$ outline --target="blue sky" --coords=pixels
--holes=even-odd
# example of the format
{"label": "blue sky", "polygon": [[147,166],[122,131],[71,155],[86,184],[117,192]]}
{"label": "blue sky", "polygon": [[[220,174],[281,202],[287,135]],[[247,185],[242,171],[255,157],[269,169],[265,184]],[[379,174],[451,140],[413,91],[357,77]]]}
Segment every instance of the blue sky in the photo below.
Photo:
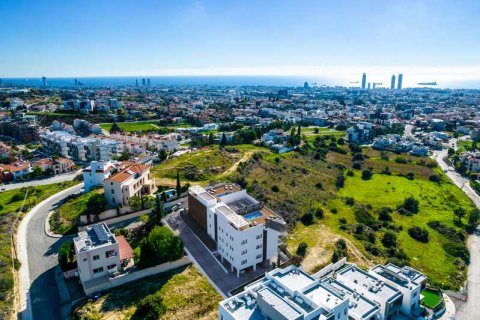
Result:
{"label": "blue sky", "polygon": [[300,75],[314,72],[335,73],[337,69],[346,73],[375,70],[422,72],[442,72],[436,67],[443,67],[443,72],[471,79],[480,69],[480,0],[442,0],[403,1],[371,0],[346,1],[312,0],[270,1],[264,0],[224,1],[148,0],[0,0],[0,77],[151,75],[220,74],[273,74]]}

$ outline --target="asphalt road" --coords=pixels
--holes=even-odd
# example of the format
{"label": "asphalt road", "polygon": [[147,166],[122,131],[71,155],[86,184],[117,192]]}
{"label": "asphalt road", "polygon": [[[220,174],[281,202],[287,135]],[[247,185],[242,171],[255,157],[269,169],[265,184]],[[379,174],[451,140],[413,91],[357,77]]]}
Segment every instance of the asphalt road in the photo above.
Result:
{"label": "asphalt road", "polygon": [[[468,299],[466,303],[460,305],[460,306],[457,310],[455,318],[459,320],[463,320],[480,319],[480,309],[477,305],[480,301],[480,235],[477,233],[470,236],[468,242],[471,260],[468,271]],[[447,151],[445,148],[444,150],[435,152],[433,157],[442,169],[443,170],[447,169],[446,175],[474,202],[478,209],[480,209],[480,197],[470,186],[467,179],[463,177],[455,171],[448,171],[448,164],[443,160],[446,155],[447,157]]]}
{"label": "asphalt road", "polygon": [[47,199],[32,209],[29,214],[30,216],[25,222],[24,231],[19,231],[18,240],[18,246],[24,246],[25,249],[18,249],[25,254],[19,256],[22,263],[22,268],[28,268],[28,274],[20,271],[21,276],[29,279],[21,279],[30,285],[29,289],[24,286],[23,290],[29,290],[30,309],[26,313],[28,319],[41,320],[51,320],[62,319],[60,312],[60,299],[55,279],[54,269],[57,264],[57,257],[56,253],[61,244],[68,238],[52,238],[47,236],[45,232],[45,221],[52,206],[60,200],[80,190],[83,186],[83,183],[63,191]]}
{"label": "asphalt road", "polygon": [[63,174],[55,176],[48,178],[29,181],[24,182],[12,183],[8,184],[0,185],[0,190],[3,189],[2,191],[6,191],[25,187],[34,186],[44,185],[63,182],[66,181],[70,181],[74,179],[75,177],[79,172],[73,172],[71,173]]}

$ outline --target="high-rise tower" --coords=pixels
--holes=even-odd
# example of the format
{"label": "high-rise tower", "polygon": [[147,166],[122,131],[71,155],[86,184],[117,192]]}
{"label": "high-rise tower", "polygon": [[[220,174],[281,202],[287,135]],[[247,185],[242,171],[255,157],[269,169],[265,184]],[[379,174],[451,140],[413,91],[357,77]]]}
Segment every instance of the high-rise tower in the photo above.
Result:
{"label": "high-rise tower", "polygon": [[391,80],[391,89],[394,90],[395,88],[396,76],[394,75],[392,75]]}
{"label": "high-rise tower", "polygon": [[47,82],[46,77],[42,77],[42,83],[45,88],[47,86]]}
{"label": "high-rise tower", "polygon": [[362,78],[362,89],[365,89],[366,87],[366,73],[363,73]]}
{"label": "high-rise tower", "polygon": [[399,74],[398,77],[397,89],[400,90],[402,90],[403,74]]}

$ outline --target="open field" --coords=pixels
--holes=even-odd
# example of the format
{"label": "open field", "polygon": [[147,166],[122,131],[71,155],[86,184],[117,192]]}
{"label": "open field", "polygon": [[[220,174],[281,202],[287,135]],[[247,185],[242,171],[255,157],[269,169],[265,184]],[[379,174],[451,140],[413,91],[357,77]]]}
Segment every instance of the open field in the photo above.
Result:
{"label": "open field", "polygon": [[319,132],[318,133],[314,133],[314,128],[312,127],[302,127],[301,129],[302,135],[305,135],[306,139],[306,141],[310,142],[310,143],[314,141],[317,136],[325,136],[329,135],[333,136],[338,139],[339,138],[343,138],[347,135],[345,131],[338,131],[334,129],[331,129],[323,127],[318,128]]}
{"label": "open field", "polygon": [[152,173],[157,180],[157,184],[161,184],[162,179],[168,179],[164,182],[171,182],[171,179],[176,179],[177,170],[178,170],[182,181],[189,181],[204,182],[217,179],[225,179],[234,172],[239,162],[247,160],[249,155],[256,151],[262,151],[270,153],[269,149],[247,145],[239,145],[235,146],[228,146],[222,149],[218,146],[209,146],[193,152],[184,154],[178,157],[172,158],[152,168]]}
{"label": "open field", "polygon": [[208,282],[192,265],[190,267],[178,269],[171,272],[142,279],[111,290],[104,295],[97,301],[88,303],[76,310],[74,319],[89,320],[97,319],[108,320],[141,319],[135,312],[141,300],[148,296],[163,302],[165,312],[160,319],[206,320],[218,318],[218,303],[222,298]]}
{"label": "open field", "polygon": [[423,303],[428,307],[433,309],[434,308],[439,304],[442,298],[438,293],[439,292],[435,291],[429,289],[425,289],[421,291],[421,293],[424,297]]}
{"label": "open field", "polygon": [[[172,125],[164,126],[160,125],[158,121],[152,120],[154,121],[149,121],[127,122],[117,122],[122,131],[127,132],[135,132],[140,131],[144,132],[153,131],[157,131],[161,129],[168,130],[173,130],[174,128],[181,127],[185,128],[192,126],[189,124],[184,124]],[[110,131],[114,123],[103,123],[98,125],[106,131]]]}
{"label": "open field", "polygon": [[[0,193],[0,232],[3,236],[0,239],[0,318],[12,310],[13,286],[13,277],[11,267],[12,255],[12,251],[9,234],[11,226],[14,221],[16,216],[22,205],[27,188],[23,188]],[[61,183],[28,188],[28,194],[23,212],[29,211],[29,209],[50,196],[78,183],[78,181],[69,181]],[[17,267],[19,266],[17,261]]]}
{"label": "open field", "polygon": [[[460,230],[453,223],[454,217],[453,210],[458,207],[463,207],[468,211],[474,208],[470,200],[438,169],[427,166],[429,159],[404,157],[408,163],[398,163],[393,160],[398,156],[393,154],[389,160],[382,160],[376,157],[377,151],[366,149],[362,152],[370,157],[364,161],[363,168],[373,167],[373,179],[365,181],[361,179],[361,170],[353,170],[354,176],[345,176],[345,187],[338,189],[335,185],[336,177],[343,173],[338,164],[351,168],[351,156],[331,152],[327,154],[327,162],[315,159],[315,153],[309,151],[295,152],[279,155],[271,154],[259,159],[252,159],[238,167],[236,181],[247,181],[247,189],[253,196],[263,201],[286,220],[291,230],[286,242],[291,252],[295,253],[297,247],[300,242],[307,242],[308,252],[303,265],[309,270],[315,270],[330,260],[337,240],[341,238],[346,239],[349,259],[365,266],[375,263],[387,261],[392,254],[400,256],[412,266],[427,274],[431,283],[435,285],[454,288],[459,287],[466,278],[465,264],[457,258],[448,255],[442,246],[450,241],[443,235],[426,225],[431,221],[439,221],[446,226]],[[375,256],[367,249],[365,239],[353,232],[358,224],[356,210],[360,208],[365,208],[373,218],[378,227],[374,232],[371,246],[378,250]],[[420,212],[412,216],[398,214],[396,208],[410,195],[419,201]],[[393,230],[397,238],[399,252],[392,253],[380,241],[386,230]],[[429,233],[429,243],[422,243],[410,237],[407,230],[413,226],[425,228]],[[314,224],[307,226],[297,220],[306,212],[314,212],[319,208],[323,210],[323,218],[314,218]],[[378,211],[385,206],[392,209],[392,222],[382,224],[378,219]],[[441,178],[441,183],[431,182],[428,178],[434,174]],[[390,167],[391,175],[379,174],[386,166]],[[410,172],[414,172],[414,179],[410,180],[403,176]],[[345,203],[347,198],[353,198],[353,206]],[[345,224],[341,226],[340,219],[345,219]]]}
{"label": "open field", "polygon": [[49,223],[52,231],[58,234],[69,234],[77,232],[78,221],[79,217],[86,209],[86,205],[90,197],[94,194],[99,193],[103,193],[103,189],[98,189],[82,194],[75,198],[70,199],[55,210],[55,213],[51,215]]}

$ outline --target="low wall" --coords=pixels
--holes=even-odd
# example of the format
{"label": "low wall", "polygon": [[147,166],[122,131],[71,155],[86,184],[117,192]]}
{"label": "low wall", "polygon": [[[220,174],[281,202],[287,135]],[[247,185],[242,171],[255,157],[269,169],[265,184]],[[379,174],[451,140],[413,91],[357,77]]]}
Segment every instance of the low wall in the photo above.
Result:
{"label": "low wall", "polygon": [[93,217],[91,214],[90,224],[86,215],[80,215],[80,223],[83,225],[78,228],[80,232],[81,231],[85,230],[87,225],[102,222],[109,224],[117,223],[126,220],[137,217],[141,215],[150,213],[151,209],[142,210],[138,211],[133,211],[131,207],[127,206],[120,208],[118,213],[116,209],[110,209],[105,211],[98,215],[98,220],[94,221]]}
{"label": "low wall", "polygon": [[77,276],[78,276],[78,269],[74,268],[76,269],[73,269],[63,272],[63,275],[65,279],[71,278]]}
{"label": "low wall", "polygon": [[149,268],[136,270],[132,272],[125,274],[119,276],[115,278],[110,278],[109,281],[98,285],[87,288],[85,288],[85,295],[90,295],[97,292],[103,291],[137,280],[150,276],[165,272],[185,266],[191,263],[190,259],[186,256],[182,258],[172,262],[168,262]]}
{"label": "low wall", "polygon": [[332,263],[326,266],[314,274],[313,275],[314,277],[319,279],[332,272],[337,270],[345,265],[347,261],[346,257],[343,258],[335,263]]}

